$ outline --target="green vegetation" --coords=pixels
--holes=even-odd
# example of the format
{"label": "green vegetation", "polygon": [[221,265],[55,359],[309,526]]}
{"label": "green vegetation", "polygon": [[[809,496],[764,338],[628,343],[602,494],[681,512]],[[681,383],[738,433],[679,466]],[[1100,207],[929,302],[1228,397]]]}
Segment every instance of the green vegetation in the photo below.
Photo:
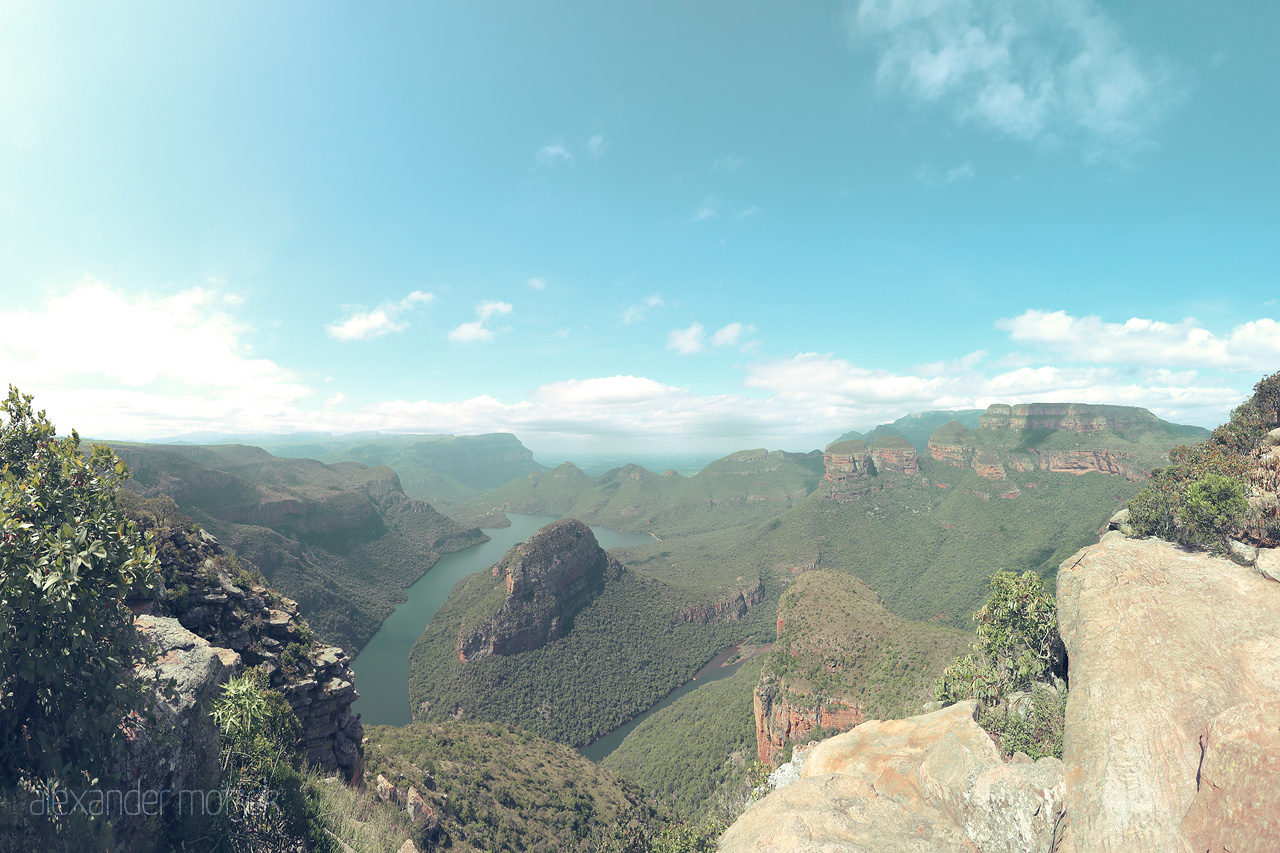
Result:
{"label": "green vegetation", "polygon": [[505,581],[482,572],[461,580],[419,637],[410,656],[410,700],[416,720],[437,721],[461,714],[466,719],[497,720],[519,725],[542,736],[573,745],[585,744],[631,719],[688,679],[720,650],[771,626],[771,608],[754,606],[742,620],[707,624],[678,620],[677,615],[690,602],[687,593],[636,572],[628,571],[607,581],[601,593],[574,617],[571,630],[563,637],[537,649],[516,654],[486,656],[464,664],[456,657],[459,625],[476,624],[499,607],[506,594]]}
{"label": "green vegetation", "polygon": [[642,721],[600,765],[642,789],[652,800],[663,803],[678,817],[694,820],[711,815],[731,820],[716,803],[716,795],[741,809],[747,772],[756,754],[755,725],[751,698],[764,661],[760,657],[744,663],[734,675],[700,687]]}
{"label": "green vegetation", "polygon": [[863,439],[869,443],[885,435],[900,436],[906,439],[920,452],[926,453],[929,436],[940,427],[954,420],[971,430],[978,430],[979,419],[984,410],[978,409],[953,411],[933,411],[915,414],[908,414],[889,424],[881,424],[866,434],[852,431],[841,436],[835,441],[843,441],[853,439]]}
{"label": "green vegetation", "polygon": [[39,790],[83,790],[107,778],[113,759],[120,755],[132,728],[126,721],[151,718],[150,686],[133,677],[133,664],[147,657],[125,601],[131,592],[150,590],[158,576],[155,551],[116,507],[115,495],[128,470],[108,449],[96,446],[86,460],[77,433],[60,439],[43,411],[33,412],[31,397],[10,386],[0,426],[0,705],[0,799],[18,798]]}
{"label": "green vegetation", "polygon": [[[881,596],[889,609],[908,619],[933,620],[966,630],[971,626],[969,616],[984,600],[989,565],[1034,571],[1051,584],[1059,564],[1082,546],[1093,543],[1099,519],[1108,518],[1140,485],[1096,472],[1081,475],[1010,471],[1005,481],[987,481],[968,469],[956,468],[926,456],[919,458],[920,476],[883,474],[858,493],[828,498],[819,491],[795,508],[745,534],[722,540],[723,549],[705,570],[731,565],[737,573],[787,570],[816,564],[856,575]],[[638,558],[656,546],[647,546],[634,550]]]}
{"label": "green vegetation", "polygon": [[[315,798],[306,795],[307,784],[302,772],[302,727],[282,694],[266,688],[266,676],[261,670],[249,670],[245,675],[228,681],[211,711],[224,747],[222,791],[234,792],[208,827],[191,820],[171,824],[169,842],[219,850],[252,853],[295,850],[303,843],[308,848],[335,852],[338,848],[323,831]],[[203,837],[191,838],[194,829],[200,831]]]}
{"label": "green vegetation", "polygon": [[183,512],[219,538],[220,543],[260,567],[273,587],[297,601],[315,631],[327,641],[342,645],[355,654],[405,596],[405,590],[444,554],[484,541],[484,535],[461,527],[420,501],[411,500],[400,490],[394,472],[349,462],[327,465],[311,459],[278,459],[262,449],[237,445],[201,446],[119,445],[119,452],[130,461],[136,475],[129,486],[142,496],[147,512]]}
{"label": "green vegetation", "polygon": [[1155,536],[1189,546],[1206,546],[1217,552],[1224,551],[1230,538],[1251,538],[1272,541],[1280,538],[1280,521],[1251,514],[1245,495],[1252,486],[1274,491],[1274,482],[1265,482],[1266,469],[1259,469],[1255,454],[1264,435],[1280,423],[1280,372],[1261,379],[1255,386],[1253,396],[1232,411],[1229,421],[1216,428],[1208,441],[1198,445],[1176,447],[1170,452],[1171,466],[1154,471],[1150,483],[1129,502],[1129,523],[1137,536]]}
{"label": "green vegetation", "polygon": [[568,462],[551,472],[534,474],[462,503],[466,507],[571,516],[588,523],[630,532],[653,532],[665,538],[766,520],[793,506],[814,490],[823,473],[821,454],[800,454],[758,449],[737,452],[712,463],[692,477],[655,474],[635,464],[612,470],[593,479]]}
{"label": "green vegetation", "polygon": [[638,792],[569,748],[537,737],[525,730],[505,724],[479,724],[448,720],[437,723],[416,722],[404,727],[377,726],[366,729],[366,768],[372,779],[381,774],[404,792],[413,785],[441,820],[442,845],[456,851],[568,851],[591,849],[592,842],[623,816],[644,826],[661,825],[663,815],[649,806]]}
{"label": "green vegetation", "polygon": [[980,707],[980,723],[995,736],[1007,755],[1020,750],[1035,759],[1047,755],[1061,757],[1066,691],[1058,676],[1065,675],[1066,655],[1058,631],[1054,597],[1045,591],[1041,578],[1029,571],[1020,576],[1001,570],[990,577],[990,598],[973,617],[977,625],[977,640],[972,644],[970,653],[946,669],[935,688],[936,699],[947,703],[976,698]]}
{"label": "green vegetation", "polygon": [[792,707],[807,708],[837,702],[861,707],[867,719],[893,719],[914,715],[930,699],[933,679],[964,645],[966,635],[947,626],[904,619],[887,610],[877,596],[858,578],[841,572],[822,570],[802,574],[781,597],[777,613],[783,626],[763,671],[763,682],[773,684],[776,696],[784,698]]}

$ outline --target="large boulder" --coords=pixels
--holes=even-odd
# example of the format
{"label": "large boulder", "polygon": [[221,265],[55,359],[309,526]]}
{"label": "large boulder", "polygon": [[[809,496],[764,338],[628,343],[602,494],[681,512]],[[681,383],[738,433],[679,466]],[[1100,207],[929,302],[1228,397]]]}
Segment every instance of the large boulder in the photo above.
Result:
{"label": "large boulder", "polygon": [[799,781],[767,796],[747,810],[721,838],[721,851],[885,851],[1051,851],[1063,808],[1062,769],[1057,759],[1003,761],[989,735],[975,722],[976,704],[971,701],[905,720],[868,722],[815,746],[806,758]]}
{"label": "large boulder", "polygon": [[1192,850],[1273,851],[1280,849],[1280,704],[1280,586],[1253,570],[1207,554],[1188,552],[1166,542],[1114,537],[1082,550],[1062,564],[1058,576],[1058,616],[1069,659],[1069,694],[1064,742],[1068,820],[1061,851],[1188,851]]}

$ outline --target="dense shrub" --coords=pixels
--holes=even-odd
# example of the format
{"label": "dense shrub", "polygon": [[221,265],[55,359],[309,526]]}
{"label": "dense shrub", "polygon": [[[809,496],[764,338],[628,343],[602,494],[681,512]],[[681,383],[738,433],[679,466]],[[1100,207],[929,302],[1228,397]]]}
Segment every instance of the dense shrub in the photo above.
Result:
{"label": "dense shrub", "polygon": [[[1019,576],[1002,570],[991,577],[989,599],[975,615],[978,638],[967,655],[947,669],[937,683],[934,696],[947,704],[972,698],[979,701],[981,725],[996,736],[1006,754],[1021,751],[1035,758],[1050,755],[1060,758],[1066,692],[1059,676],[1065,674],[1065,652],[1058,631],[1054,597],[1045,591],[1041,578],[1030,571]],[[1026,693],[1017,707],[1009,707],[1016,693]]]}
{"label": "dense shrub", "polygon": [[1251,483],[1255,464],[1252,455],[1262,437],[1280,422],[1280,372],[1261,379],[1255,386],[1253,396],[1233,410],[1229,420],[1215,429],[1209,440],[1199,445],[1174,447],[1170,453],[1170,466],[1152,472],[1151,481],[1129,502],[1130,524],[1138,536],[1154,536],[1189,546],[1206,546],[1218,553],[1225,550],[1228,540],[1241,536],[1249,520],[1246,494]]}
{"label": "dense shrub", "polygon": [[0,725],[0,796],[49,784],[73,788],[97,785],[125,744],[131,721],[150,717],[152,691],[134,676],[134,664],[146,656],[125,600],[131,595],[151,589],[157,578],[156,553],[118,509],[115,497],[128,469],[107,448],[95,447],[86,459],[76,433],[60,439],[43,411],[33,412],[32,397],[10,386],[0,425],[0,696],[4,696]]}

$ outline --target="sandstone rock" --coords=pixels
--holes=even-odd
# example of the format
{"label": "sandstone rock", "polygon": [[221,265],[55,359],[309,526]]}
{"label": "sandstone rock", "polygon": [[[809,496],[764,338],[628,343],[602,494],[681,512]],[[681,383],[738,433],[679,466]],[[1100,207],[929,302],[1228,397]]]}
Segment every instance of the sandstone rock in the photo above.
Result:
{"label": "sandstone rock", "polygon": [[1258,550],[1253,546],[1234,540],[1230,540],[1228,544],[1228,554],[1233,561],[1243,566],[1249,566],[1256,563],[1258,555]]}
{"label": "sandstone rock", "polygon": [[419,853],[418,849],[412,840],[413,839],[406,839],[402,846],[399,848],[398,853]]}
{"label": "sandstone rock", "polygon": [[[1258,792],[1263,783],[1276,790],[1276,777],[1252,776],[1233,763],[1253,737],[1245,710],[1222,716],[1237,706],[1268,708],[1280,695],[1280,588],[1225,559],[1181,550],[1168,542],[1116,538],[1084,549],[1062,564],[1058,576],[1058,618],[1070,665],[1064,758],[1069,826],[1060,851],[1185,851],[1203,839],[1214,815],[1230,814],[1240,821],[1231,828],[1231,838],[1252,838],[1257,849],[1280,849],[1280,837],[1264,811],[1269,799]],[[1275,735],[1257,733],[1255,760],[1260,772],[1274,765]],[[1201,774],[1202,752],[1210,775]]]}
{"label": "sandstone rock", "polygon": [[386,778],[383,774],[379,774],[376,779],[375,784],[375,793],[379,800],[390,803],[398,803],[400,800],[400,794],[399,789]]}
{"label": "sandstone rock", "polygon": [[1264,447],[1269,447],[1280,446],[1280,428],[1276,428],[1267,433],[1261,440],[1260,444]]}
{"label": "sandstone rock", "polygon": [[1280,698],[1234,706],[1218,716],[1201,739],[1203,758],[1200,765],[1198,792],[1180,826],[1184,834],[1196,850],[1228,850],[1234,853],[1275,851],[1280,841]]}
{"label": "sandstone rock", "polygon": [[925,811],[916,812],[891,799],[879,796],[865,780],[852,776],[835,774],[801,779],[753,804],[721,837],[718,849],[724,853],[837,853],[978,853],[979,849],[964,833],[938,814]]}
{"label": "sandstone rock", "polygon": [[1280,582],[1280,549],[1265,548],[1259,550],[1255,565],[1260,574],[1269,581]]}
{"label": "sandstone rock", "polygon": [[1128,524],[1130,517],[1130,510],[1126,507],[1118,511],[1109,519],[1108,526],[1112,529],[1119,529],[1123,526]]}
{"label": "sandstone rock", "polygon": [[971,701],[905,720],[868,722],[816,745],[804,759],[799,781],[773,792],[750,808],[721,838],[721,851],[1050,851],[1062,816],[1064,796],[1061,762],[1051,758],[1035,762],[1004,763],[990,738],[975,722],[976,704]]}
{"label": "sandstone rock", "polygon": [[830,445],[824,454],[825,479],[830,482],[837,483],[853,478],[864,476],[871,472],[872,458],[867,443],[861,440],[849,440]]}

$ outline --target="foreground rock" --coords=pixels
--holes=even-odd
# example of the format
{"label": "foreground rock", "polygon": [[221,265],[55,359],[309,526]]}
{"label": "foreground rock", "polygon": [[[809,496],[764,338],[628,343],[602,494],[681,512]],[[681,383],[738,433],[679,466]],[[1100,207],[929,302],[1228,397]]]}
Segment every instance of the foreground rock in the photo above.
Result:
{"label": "foreground rock", "polygon": [[[1058,574],[1058,609],[1061,632],[1070,657],[1070,686],[1064,743],[1068,818],[1061,851],[1276,851],[1280,843],[1280,586],[1252,569],[1201,553],[1190,553],[1164,542],[1111,537],[1065,561]],[[1263,551],[1258,562],[1269,562],[1273,554]]]}
{"label": "foreground rock", "polygon": [[719,843],[721,851],[774,851],[778,853],[835,851],[1051,851],[1064,803],[1062,764],[1055,759],[1003,761],[989,736],[975,723],[975,702],[964,702],[942,710],[904,720],[867,723],[815,746],[804,762],[800,780],[770,794],[747,810],[726,832]]}

